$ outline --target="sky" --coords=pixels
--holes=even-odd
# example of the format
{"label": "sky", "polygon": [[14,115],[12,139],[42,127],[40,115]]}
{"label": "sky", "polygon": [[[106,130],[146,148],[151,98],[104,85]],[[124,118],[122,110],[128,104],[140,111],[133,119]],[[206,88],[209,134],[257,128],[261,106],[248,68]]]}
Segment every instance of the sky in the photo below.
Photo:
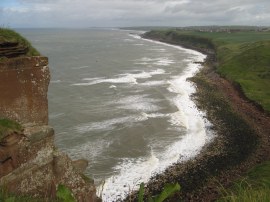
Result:
{"label": "sky", "polygon": [[215,25],[245,25],[270,26],[270,0],[0,0],[0,26],[12,28],[59,27],[70,27],[74,28],[95,27],[114,27],[137,26],[173,26],[177,27],[186,26]]}

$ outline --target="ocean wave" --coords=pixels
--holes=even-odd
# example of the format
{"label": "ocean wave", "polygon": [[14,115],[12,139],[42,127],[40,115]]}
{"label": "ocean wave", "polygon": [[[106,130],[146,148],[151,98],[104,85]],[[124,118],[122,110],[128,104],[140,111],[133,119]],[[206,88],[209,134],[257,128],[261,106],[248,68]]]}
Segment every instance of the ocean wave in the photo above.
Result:
{"label": "ocean wave", "polygon": [[74,147],[68,150],[68,152],[69,156],[73,159],[84,158],[90,160],[92,164],[94,160],[101,155],[104,150],[110,146],[111,142],[106,139],[107,140],[101,139],[100,139],[93,141],[89,141]]}
{"label": "ocean wave", "polygon": [[152,48],[148,50],[153,51],[155,51],[164,53],[165,51],[166,53],[166,49],[162,48]]}
{"label": "ocean wave", "polygon": [[133,42],[135,40],[129,39],[124,39],[125,42]]}
{"label": "ocean wave", "polygon": [[131,45],[138,46],[144,46],[144,44],[139,44],[141,43],[137,44],[133,44]]}
{"label": "ocean wave", "polygon": [[151,112],[158,111],[162,109],[163,108],[155,104],[161,101],[158,99],[156,99],[148,98],[146,94],[140,94],[142,95],[137,95],[127,96],[118,100],[119,101],[114,102],[110,102],[110,104],[114,105],[118,108],[121,109],[125,109],[135,111],[147,112]]}
{"label": "ocean wave", "polygon": [[49,114],[49,119],[55,119],[60,117],[66,114],[64,113],[53,113]]}
{"label": "ocean wave", "polygon": [[142,71],[138,73],[130,73],[120,74],[115,77],[117,78],[103,78],[105,77],[97,78],[85,78],[81,80],[86,81],[88,81],[89,82],[71,84],[73,85],[71,86],[88,86],[103,83],[107,83],[122,84],[124,83],[137,84],[137,79],[141,79],[150,78],[155,75],[165,74],[165,70],[161,69],[154,69],[156,70],[148,71]]}
{"label": "ocean wave", "polygon": [[92,131],[108,131],[117,128],[120,124],[127,125],[131,126],[132,124],[133,123],[148,120],[146,119],[148,118],[141,114],[136,115],[130,116],[116,118],[104,120],[99,122],[92,122],[81,124],[78,125],[73,128],[76,132],[81,134]]}
{"label": "ocean wave", "polygon": [[161,80],[154,80],[152,81],[148,81],[138,84],[141,86],[149,86],[147,87],[158,86],[166,85],[169,83],[167,81]]}
{"label": "ocean wave", "polygon": [[70,69],[76,69],[74,70],[82,69],[90,67],[88,66],[84,65],[86,66],[73,67]]}
{"label": "ocean wave", "polygon": [[[123,159],[123,162],[118,165],[114,168],[118,174],[114,175],[105,181],[102,197],[104,201],[108,201],[122,199],[132,190],[137,189],[141,182],[147,182],[153,174],[160,173],[169,166],[178,161],[185,161],[197,155],[201,149],[209,139],[209,136],[206,132],[208,121],[203,118],[204,114],[198,110],[191,98],[191,94],[195,92],[195,88],[186,79],[194,75],[200,67],[200,64],[194,64],[193,61],[203,61],[206,56],[198,52],[180,47],[150,40],[146,40],[159,44],[176,48],[189,54],[187,62],[189,62],[185,70],[181,75],[172,76],[167,83],[169,86],[167,87],[168,91],[175,94],[171,101],[176,106],[178,110],[177,112],[165,114],[157,113],[148,113],[143,112],[142,115],[149,120],[150,117],[155,118],[167,117],[172,126],[185,128],[186,134],[182,136],[172,144],[166,148],[162,153],[155,153],[152,150],[148,157],[136,159]],[[157,58],[151,58],[143,57],[135,62],[144,62],[149,63],[158,62]],[[132,99],[135,103],[143,98],[141,97],[130,97],[129,99],[122,102],[127,101],[127,105]],[[132,36],[135,38],[139,39],[139,36]]]}
{"label": "ocean wave", "polygon": [[60,83],[63,81],[59,80],[51,80],[50,82],[51,84]]}
{"label": "ocean wave", "polygon": [[137,59],[135,60],[135,64],[144,65],[151,65],[164,66],[168,66],[175,63],[175,61],[167,57],[151,58],[145,57],[141,57],[143,58]]}
{"label": "ocean wave", "polygon": [[[122,159],[123,163],[114,167],[114,170],[121,172],[117,175],[113,176],[106,180],[104,186],[97,187],[97,194],[100,195],[102,190],[102,197],[103,201],[113,201],[111,200],[117,201],[118,199],[122,199],[133,190],[138,189],[138,184],[150,178],[152,174],[158,167],[159,163],[159,159],[155,156],[153,152],[147,158],[129,159]],[[121,192],[118,191],[121,186]]]}

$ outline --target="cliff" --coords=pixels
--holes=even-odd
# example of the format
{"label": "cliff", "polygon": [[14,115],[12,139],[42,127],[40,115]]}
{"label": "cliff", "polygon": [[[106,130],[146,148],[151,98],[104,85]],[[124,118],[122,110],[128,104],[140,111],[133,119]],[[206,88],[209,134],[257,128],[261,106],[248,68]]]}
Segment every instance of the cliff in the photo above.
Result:
{"label": "cliff", "polygon": [[0,186],[3,187],[10,192],[19,195],[25,195],[33,197],[54,199],[56,196],[56,191],[59,184],[64,185],[70,189],[77,201],[96,201],[95,188],[92,183],[84,180],[83,174],[79,172],[80,168],[76,168],[68,156],[58,150],[54,145],[54,130],[50,127],[45,125],[43,126],[34,126],[25,128],[23,133],[12,133],[3,138],[0,150],[0,157],[2,162],[0,166]]}
{"label": "cliff", "polygon": [[[92,181],[88,179],[82,173],[89,163],[83,160],[72,161],[67,155],[59,151],[54,144],[54,131],[52,127],[48,126],[48,105],[47,94],[50,77],[47,58],[40,56],[28,56],[27,53],[29,46],[25,46],[18,51],[2,37],[0,33],[0,120],[15,120],[23,126],[21,130],[8,130],[1,134],[0,139],[0,188],[10,193],[17,195],[23,195],[50,200],[56,198],[56,193],[58,185],[63,185],[70,189],[77,201],[97,201],[95,186]],[[16,46],[22,47],[18,42]]]}
{"label": "cliff", "polygon": [[23,124],[32,123],[30,124],[39,125],[48,124],[48,107],[47,94],[50,77],[48,65],[48,59],[45,57],[16,57],[0,61],[0,117],[15,120]]}

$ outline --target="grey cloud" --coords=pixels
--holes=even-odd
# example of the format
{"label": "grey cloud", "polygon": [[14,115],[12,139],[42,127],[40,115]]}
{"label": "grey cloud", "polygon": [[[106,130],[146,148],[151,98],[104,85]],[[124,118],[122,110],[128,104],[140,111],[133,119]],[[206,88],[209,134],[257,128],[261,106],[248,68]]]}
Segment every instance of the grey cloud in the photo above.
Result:
{"label": "grey cloud", "polygon": [[71,27],[78,26],[82,27],[97,26],[122,26],[145,25],[157,25],[180,26],[195,25],[218,24],[242,24],[267,25],[270,21],[270,0],[220,0],[216,1],[208,0],[120,0],[19,0],[21,6],[17,8],[5,8],[0,11],[4,17],[0,17],[0,24],[8,23],[14,26],[38,26],[57,27],[62,26]]}

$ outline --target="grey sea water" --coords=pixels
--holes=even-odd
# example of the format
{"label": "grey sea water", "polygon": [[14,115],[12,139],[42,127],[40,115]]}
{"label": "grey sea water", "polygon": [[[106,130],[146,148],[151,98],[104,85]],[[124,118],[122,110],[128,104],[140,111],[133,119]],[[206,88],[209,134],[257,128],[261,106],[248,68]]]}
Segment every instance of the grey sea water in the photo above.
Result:
{"label": "grey sea water", "polygon": [[205,56],[197,52],[148,40],[144,40],[138,37],[139,32],[107,29],[19,29],[18,31],[30,41],[44,55],[49,57],[49,63],[51,74],[51,80],[48,93],[50,125],[54,127],[56,133],[55,138],[56,145],[73,159],[82,158],[89,160],[89,165],[86,174],[95,180],[98,187],[102,183],[102,196],[105,201],[112,201],[122,197],[142,181],[146,181],[154,174],[160,172],[173,163],[195,156],[209,139],[205,129],[208,122],[202,118],[204,113],[199,112],[190,98],[195,89],[186,79],[194,74],[200,66],[194,61],[203,61]]}

